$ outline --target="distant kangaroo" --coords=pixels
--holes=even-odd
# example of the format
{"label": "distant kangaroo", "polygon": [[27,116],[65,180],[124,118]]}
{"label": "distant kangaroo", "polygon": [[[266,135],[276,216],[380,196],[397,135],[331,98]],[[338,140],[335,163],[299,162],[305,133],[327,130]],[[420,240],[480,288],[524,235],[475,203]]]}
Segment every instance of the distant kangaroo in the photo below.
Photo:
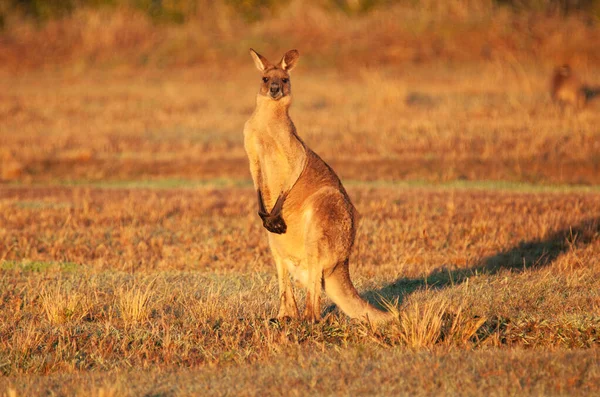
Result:
{"label": "distant kangaroo", "polygon": [[556,68],[553,73],[551,81],[551,94],[553,101],[557,103],[562,107],[568,105],[578,109],[582,108],[592,99],[600,94],[600,87],[594,87],[583,84],[577,78],[568,64],[565,64]]}
{"label": "distant kangaroo", "polygon": [[262,74],[260,88],[256,98],[256,108],[244,128],[244,144],[249,160],[250,170],[258,198],[258,212],[268,233],[268,241],[277,267],[278,275],[280,304],[278,318],[297,318],[299,313],[289,277],[289,273],[306,288],[306,306],[302,317],[309,322],[320,321],[320,299],[322,286],[333,301],[350,317],[377,323],[393,318],[392,314],[375,308],[361,298],[350,279],[349,270],[349,258],[355,237],[358,214],[335,172],[301,140],[288,113],[291,102],[290,72],[295,66],[299,57],[298,50],[288,51],[276,66],[250,48],[250,53],[256,66]]}

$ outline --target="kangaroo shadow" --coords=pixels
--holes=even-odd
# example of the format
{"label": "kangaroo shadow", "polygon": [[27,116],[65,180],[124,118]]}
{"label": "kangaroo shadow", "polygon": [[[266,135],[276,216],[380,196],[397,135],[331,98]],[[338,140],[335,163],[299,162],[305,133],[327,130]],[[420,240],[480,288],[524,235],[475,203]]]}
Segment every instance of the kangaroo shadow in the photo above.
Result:
{"label": "kangaroo shadow", "polygon": [[509,269],[514,272],[522,272],[528,269],[539,269],[550,265],[563,253],[567,251],[572,245],[587,245],[600,237],[600,217],[587,219],[578,224],[561,229],[544,238],[521,242],[513,247],[483,259],[471,268],[451,270],[442,267],[423,278],[400,278],[388,285],[378,290],[369,291],[363,294],[364,298],[374,305],[380,306],[381,299],[392,302],[398,300],[399,304],[408,295],[419,289],[426,287],[432,289],[441,289],[464,282],[470,277],[480,274],[492,275],[504,270]]}

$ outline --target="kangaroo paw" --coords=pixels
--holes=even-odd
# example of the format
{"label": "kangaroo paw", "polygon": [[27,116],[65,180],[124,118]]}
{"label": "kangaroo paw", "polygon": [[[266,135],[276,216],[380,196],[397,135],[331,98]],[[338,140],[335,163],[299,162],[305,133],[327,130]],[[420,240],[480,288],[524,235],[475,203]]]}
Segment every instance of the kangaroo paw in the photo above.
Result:
{"label": "kangaroo paw", "polygon": [[280,234],[284,234],[287,230],[287,226],[281,214],[275,215],[270,215],[263,218],[263,226],[269,231],[273,233]]}

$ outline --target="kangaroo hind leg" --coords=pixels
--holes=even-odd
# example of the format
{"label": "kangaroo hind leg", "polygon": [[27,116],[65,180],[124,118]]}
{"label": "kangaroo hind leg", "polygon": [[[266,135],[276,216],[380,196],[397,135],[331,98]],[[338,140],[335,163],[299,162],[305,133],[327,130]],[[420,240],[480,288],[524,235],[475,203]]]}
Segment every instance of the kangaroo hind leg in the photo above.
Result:
{"label": "kangaroo hind leg", "polygon": [[284,259],[276,250],[272,250],[273,256],[275,260],[277,269],[280,305],[277,317],[279,319],[289,319],[298,318],[299,314],[288,270],[284,261]]}
{"label": "kangaroo hind leg", "polygon": [[306,305],[304,313],[304,319],[310,322],[320,321],[320,309],[321,291],[324,286],[324,275],[330,272],[342,258],[346,258],[352,245],[353,233],[350,210],[339,191],[329,188],[324,188],[313,195],[311,202],[304,214],[306,261],[307,270],[306,295]]}
{"label": "kangaroo hind leg", "polygon": [[320,312],[321,292],[323,285],[323,271],[327,264],[327,259],[319,249],[320,248],[317,241],[308,245],[307,248],[307,266],[306,297],[306,303],[303,315],[304,320],[311,323],[317,322],[321,319]]}

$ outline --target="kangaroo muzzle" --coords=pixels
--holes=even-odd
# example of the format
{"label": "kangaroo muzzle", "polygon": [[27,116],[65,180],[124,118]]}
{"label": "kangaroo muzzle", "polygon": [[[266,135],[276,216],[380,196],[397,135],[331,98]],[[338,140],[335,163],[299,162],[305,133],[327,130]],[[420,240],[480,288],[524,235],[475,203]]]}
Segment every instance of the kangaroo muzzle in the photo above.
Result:
{"label": "kangaroo muzzle", "polygon": [[271,97],[274,98],[278,97],[281,93],[281,88],[280,84],[274,82],[272,83],[271,83],[269,91]]}

